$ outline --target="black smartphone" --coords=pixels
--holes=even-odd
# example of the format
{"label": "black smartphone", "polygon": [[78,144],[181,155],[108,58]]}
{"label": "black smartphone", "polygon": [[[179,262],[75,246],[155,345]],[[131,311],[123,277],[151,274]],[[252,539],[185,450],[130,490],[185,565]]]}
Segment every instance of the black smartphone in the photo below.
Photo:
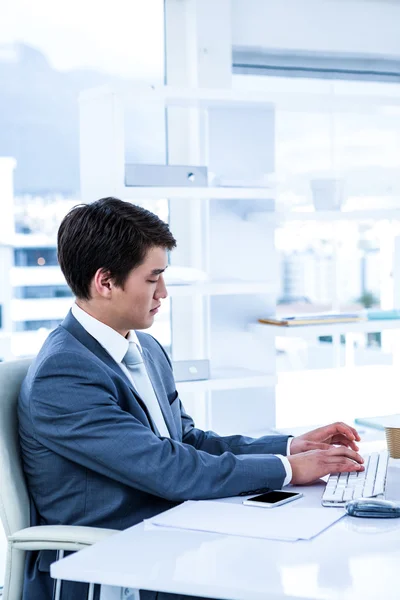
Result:
{"label": "black smartphone", "polygon": [[248,499],[243,501],[244,505],[252,506],[256,506],[266,508],[270,508],[282,505],[288,502],[290,502],[303,497],[303,493],[290,492],[282,491],[279,490],[275,491],[270,491],[260,495],[248,498]]}

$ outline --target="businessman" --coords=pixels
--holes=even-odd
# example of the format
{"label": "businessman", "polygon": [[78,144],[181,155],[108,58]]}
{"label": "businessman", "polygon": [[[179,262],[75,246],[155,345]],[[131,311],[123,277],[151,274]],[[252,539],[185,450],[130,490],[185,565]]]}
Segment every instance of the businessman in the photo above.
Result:
{"label": "businessman", "polygon": [[[209,499],[256,493],[288,484],[309,483],[331,472],[356,471],[364,468],[356,443],[359,439],[357,432],[346,424],[336,423],[297,437],[274,435],[256,439],[240,436],[223,437],[197,429],[178,397],[170,361],[160,344],[151,336],[140,331],[150,327],[167,293],[163,276],[168,264],[167,253],[175,248],[176,242],[167,225],[147,210],[113,198],[105,198],[93,203],[74,207],[62,221],[58,234],[58,259],[65,278],[76,298],[75,304],[61,325],[50,334],[32,365],[22,386],[19,401],[19,429],[23,464],[31,499],[32,524],[69,524],[124,529],[186,500]],[[50,600],[53,589],[48,567],[55,559],[55,552],[43,551],[28,555],[23,600]],[[84,596],[84,585],[64,582],[62,600],[74,600]],[[144,600],[179,597],[153,592],[140,592]]]}

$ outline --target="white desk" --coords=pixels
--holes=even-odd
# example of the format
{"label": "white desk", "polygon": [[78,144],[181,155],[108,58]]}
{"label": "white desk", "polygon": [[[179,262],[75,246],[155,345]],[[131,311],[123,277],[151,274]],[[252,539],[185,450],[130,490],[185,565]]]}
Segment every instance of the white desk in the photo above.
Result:
{"label": "white desk", "polygon": [[[53,564],[51,568],[51,576],[63,579],[142,589],[147,589],[230,600],[400,600],[400,519],[363,519],[347,517],[312,540],[290,543],[184,531],[145,529],[143,524],[137,525],[102,542]],[[299,488],[306,498],[287,505],[287,510],[296,510],[296,503],[304,502],[309,506],[320,506],[323,484]],[[390,461],[387,497],[400,500],[400,461]],[[243,501],[237,498],[222,501]]]}

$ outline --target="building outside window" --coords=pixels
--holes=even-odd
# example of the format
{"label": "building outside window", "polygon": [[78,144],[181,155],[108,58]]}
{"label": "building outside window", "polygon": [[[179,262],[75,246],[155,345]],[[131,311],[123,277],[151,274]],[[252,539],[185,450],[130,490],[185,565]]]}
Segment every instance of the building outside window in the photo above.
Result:
{"label": "building outside window", "polygon": [[[275,112],[275,131],[274,148],[276,169],[278,225],[275,234],[275,244],[278,251],[280,276],[276,312],[280,316],[330,311],[355,312],[369,308],[386,309],[399,308],[400,242],[400,190],[400,113],[398,107],[400,85],[396,83],[272,76],[234,75],[234,85],[239,88],[258,90],[270,93]],[[314,415],[315,423],[375,414],[378,397],[382,415],[397,412],[398,400],[394,366],[399,358],[399,333],[395,331],[353,334],[355,370],[331,368],[346,365],[346,352],[343,335],[335,348],[332,336],[276,337],[278,384],[277,389],[277,425],[283,427],[310,424],[309,414]],[[303,411],[298,399],[298,390],[307,390],[307,412]],[[359,211],[360,218],[344,219],[342,211]],[[386,382],[384,396],[381,389],[382,381]]]}
{"label": "building outside window", "polygon": [[14,288],[14,297],[21,299],[49,298],[59,298],[72,297],[72,293],[70,289],[67,285],[58,285],[50,286],[46,285],[40,286],[19,286]]}
{"label": "building outside window", "polygon": [[56,248],[16,248],[14,251],[14,263],[16,267],[33,267],[56,266],[58,265]]}

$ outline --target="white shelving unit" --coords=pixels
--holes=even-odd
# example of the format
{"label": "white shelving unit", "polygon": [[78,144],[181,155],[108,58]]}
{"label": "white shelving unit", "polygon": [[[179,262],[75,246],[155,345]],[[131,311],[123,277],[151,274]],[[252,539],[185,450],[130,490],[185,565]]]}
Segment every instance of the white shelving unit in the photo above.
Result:
{"label": "white shelving unit", "polygon": [[[232,89],[232,74],[230,1],[219,2],[217,11],[210,0],[192,3],[169,0],[165,3],[166,85],[128,84],[112,89],[108,86],[85,91],[80,98],[81,194],[85,202],[109,195],[133,202],[165,199],[169,201],[169,225],[179,244],[170,257],[171,265],[205,271],[208,280],[188,285],[168,285],[171,302],[172,359],[183,360],[210,359],[212,375],[208,381],[182,382],[177,385],[185,405],[199,427],[214,427],[221,432],[273,427],[275,423],[275,342],[258,342],[248,330],[248,325],[266,310],[274,310],[277,292],[277,264],[274,243],[274,225],[262,227],[246,218],[253,211],[274,211],[274,107],[268,94]],[[162,187],[162,181],[136,186],[126,166],[135,163],[199,166],[208,166],[209,186],[200,186],[188,178],[185,187]],[[133,146],[140,137],[146,147],[144,161],[140,157],[140,147],[129,147],[129,160],[126,155],[125,140],[132,122],[143,128],[146,123],[158,124],[160,136],[138,136],[136,126]],[[155,159],[148,147],[159,142]],[[208,17],[213,12],[212,28]]]}
{"label": "white shelving unit", "polygon": [[[267,99],[264,94],[255,95],[238,91],[221,89],[174,88],[172,93],[169,86],[131,86],[129,92],[120,91],[105,86],[92,90],[86,90],[80,94],[81,131],[80,136],[81,160],[81,183],[82,195],[86,198],[101,197],[108,194],[133,202],[148,200],[170,199],[187,201],[202,200],[273,200],[275,196],[275,188],[271,174],[263,174],[261,185],[244,185],[196,186],[195,182],[186,186],[166,187],[158,185],[138,186],[127,184],[126,175],[125,146],[124,103],[129,102],[136,107],[146,107],[150,104],[159,104],[162,109],[180,110],[180,116],[184,107],[193,116],[193,107],[198,109],[199,120],[207,123],[210,108],[217,106],[228,108],[232,106],[249,107],[260,105],[266,107]],[[185,155],[173,164],[186,164],[189,158]]]}
{"label": "white shelving unit", "polygon": [[[193,89],[162,86],[117,92],[105,88],[84,92],[81,97],[81,187],[84,201],[108,195],[114,195],[128,201],[136,201],[168,199],[170,203],[171,228],[178,241],[178,250],[170,254],[175,264],[205,270],[208,274],[209,280],[188,285],[168,284],[168,292],[172,299],[173,339],[172,350],[174,360],[190,359],[190,347],[194,358],[209,358],[212,366],[210,380],[179,382],[177,388],[185,403],[200,405],[203,409],[194,411],[200,418],[199,426],[212,427],[214,407],[223,403],[228,392],[227,414],[241,402],[244,394],[251,410],[254,406],[254,421],[252,428],[274,426],[276,377],[275,370],[274,343],[258,345],[248,333],[248,323],[260,313],[261,307],[274,306],[277,292],[277,280],[273,262],[275,251],[273,241],[274,227],[260,230],[258,223],[252,223],[246,218],[252,210],[260,210],[260,205],[270,212],[275,198],[274,186],[268,183],[261,187],[247,186],[197,186],[171,187],[125,185],[124,101],[143,107],[150,102],[176,107],[190,107],[188,114],[193,120],[193,107],[198,109],[199,127],[207,126],[206,152],[189,155],[194,164],[205,164],[200,160],[217,155],[225,133],[229,133],[232,106],[239,111],[238,117],[250,118],[250,136],[255,107],[267,107],[267,112],[261,111],[257,125],[274,117],[267,99],[264,94],[254,95],[227,89]],[[174,164],[186,164],[188,159],[170,151],[169,156]],[[181,213],[187,215],[188,225],[179,232],[182,222]],[[209,110],[216,107],[221,111],[215,120]],[[263,255],[268,255],[272,263],[266,268]],[[260,148],[255,144],[254,153],[265,152],[265,146]],[[258,305],[248,307],[258,298]],[[173,354],[178,346],[178,358]],[[185,264],[186,255],[192,257]],[[245,156],[248,163],[253,158]],[[190,227],[190,235],[184,230]],[[221,121],[225,124],[219,129]]]}
{"label": "white shelving unit", "polygon": [[[270,93],[232,89],[232,39],[230,1],[218,2],[218,10],[210,0],[183,4],[178,0],[168,0],[165,4],[166,85],[124,85],[118,88],[103,87],[84,92],[80,98],[81,189],[84,202],[111,194],[132,202],[168,199],[171,230],[178,241],[178,247],[171,255],[171,264],[205,270],[209,275],[209,281],[188,285],[169,285],[172,308],[172,348],[174,360],[209,358],[214,370],[209,381],[179,383],[179,391],[186,397],[193,396],[197,404],[207,405],[207,421],[199,426],[209,426],[213,411],[221,417],[223,402],[227,402],[224,414],[236,411],[240,422],[241,412],[255,415],[255,422],[246,425],[247,430],[264,430],[275,425],[276,337],[333,335],[339,347],[341,332],[350,336],[359,332],[393,329],[397,324],[392,322],[352,324],[341,326],[300,327],[295,330],[251,324],[261,315],[275,313],[278,287],[278,262],[274,239],[275,227],[293,221],[314,221],[367,220],[379,218],[400,219],[400,209],[379,210],[276,213],[274,208],[275,190],[272,178],[264,175],[274,173],[274,107],[277,102],[283,110],[287,102],[292,109],[292,99],[282,92]],[[199,186],[194,182],[184,187],[136,186],[126,176],[126,165],[133,163],[125,157],[124,107],[144,111],[149,108],[159,116],[165,142],[165,157],[152,160],[146,155],[146,164],[204,165],[223,182],[248,182],[248,186]],[[375,100],[365,96],[356,98],[349,104],[347,98],[336,98],[328,103],[326,97],[313,94],[297,94],[296,109],[331,111],[338,108],[352,111],[356,100],[360,111],[369,111]],[[240,144],[235,144],[234,133],[240,136]],[[144,143],[150,146],[153,140],[147,137]],[[208,17],[213,10],[212,26]],[[248,410],[243,411],[244,397]],[[258,188],[259,181],[267,182]]]}
{"label": "white shelving unit", "polygon": [[[202,89],[158,86],[116,93],[107,89],[84,92],[81,101],[82,188],[85,200],[111,194],[130,201],[169,199],[172,218],[171,228],[178,238],[178,261],[187,254],[191,256],[186,266],[204,269],[210,277],[208,281],[184,285],[169,284],[168,290],[173,302],[173,349],[179,347],[178,361],[189,357],[192,348],[194,358],[209,358],[215,367],[208,381],[180,382],[177,387],[185,402],[188,395],[206,406],[204,426],[211,426],[214,403],[222,402],[224,392],[230,392],[232,398],[239,393],[249,399],[253,391],[255,406],[260,406],[256,396],[260,390],[264,390],[265,421],[260,428],[274,427],[276,371],[275,362],[275,337],[288,337],[314,340],[320,336],[332,336],[338,353],[340,349],[340,335],[347,335],[346,356],[353,362],[352,349],[352,334],[400,329],[400,323],[393,321],[368,321],[356,323],[308,326],[292,328],[254,324],[259,315],[275,312],[279,276],[275,268],[276,251],[273,240],[275,227],[290,222],[392,219],[400,219],[400,209],[344,211],[295,211],[280,213],[270,209],[275,197],[274,185],[256,187],[190,186],[183,187],[137,186],[125,185],[125,174],[123,101],[133,102],[139,106],[146,106],[148,102],[161,104],[165,107],[187,107],[193,120],[193,108],[198,109],[198,129],[207,125],[207,152],[191,153],[190,158],[194,164],[203,164],[202,160],[222,148],[224,133],[229,135],[229,126],[219,127],[226,111],[232,119],[232,110],[246,111],[249,115],[260,108],[260,123],[269,118],[261,109],[266,106],[272,119],[274,114],[267,97],[222,89]],[[175,164],[185,164],[185,157],[170,152]],[[188,217],[188,227],[178,223],[181,211]],[[220,110],[217,124],[211,112],[216,106]],[[261,142],[256,140],[254,154],[264,149]],[[259,202],[266,201],[265,210],[260,210]],[[268,257],[268,269],[263,260],[263,256]],[[252,268],[252,261],[258,262],[258,268]],[[251,428],[259,429],[257,422]],[[185,250],[179,254],[179,246]]]}

